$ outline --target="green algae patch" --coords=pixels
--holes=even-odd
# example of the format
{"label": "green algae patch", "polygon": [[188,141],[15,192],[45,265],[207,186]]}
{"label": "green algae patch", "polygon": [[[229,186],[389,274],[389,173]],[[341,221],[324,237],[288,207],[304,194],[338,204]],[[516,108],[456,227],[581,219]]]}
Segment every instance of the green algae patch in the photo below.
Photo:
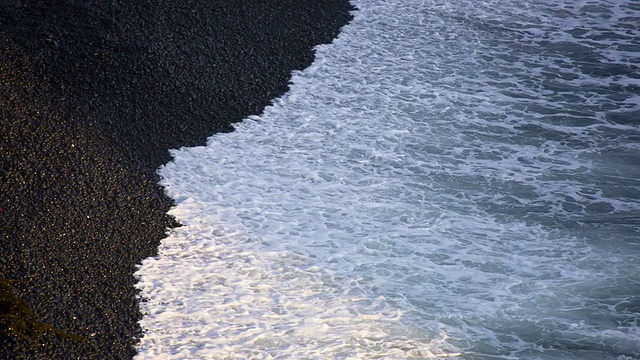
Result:
{"label": "green algae patch", "polygon": [[80,336],[66,333],[48,324],[38,321],[35,312],[25,302],[21,300],[13,290],[9,281],[0,276],[0,336],[14,336],[18,338],[27,340],[34,345],[45,332],[50,332],[59,337],[75,341],[83,342],[87,340]]}

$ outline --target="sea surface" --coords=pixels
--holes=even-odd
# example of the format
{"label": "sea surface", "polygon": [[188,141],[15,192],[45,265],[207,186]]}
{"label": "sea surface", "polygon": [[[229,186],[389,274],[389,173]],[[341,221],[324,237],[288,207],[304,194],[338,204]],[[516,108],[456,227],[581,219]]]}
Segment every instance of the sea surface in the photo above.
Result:
{"label": "sea surface", "polygon": [[178,205],[171,211],[185,226],[172,230],[160,247],[158,257],[146,259],[138,271],[145,330],[136,359],[581,359],[640,359],[640,2],[633,0],[355,0],[355,17],[332,44],[317,47],[316,60],[308,69],[293,74],[291,90],[261,114],[239,122],[234,133],[212,135],[206,146],[173,150],[174,160],[161,168],[162,185]]}

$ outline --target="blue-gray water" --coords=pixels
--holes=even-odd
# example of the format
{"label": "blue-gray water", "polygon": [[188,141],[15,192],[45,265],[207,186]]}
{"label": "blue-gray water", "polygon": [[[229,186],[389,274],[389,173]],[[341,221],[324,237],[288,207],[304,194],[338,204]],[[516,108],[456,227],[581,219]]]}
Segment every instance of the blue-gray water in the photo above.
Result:
{"label": "blue-gray water", "polygon": [[163,243],[159,257],[146,260],[138,273],[147,315],[140,324],[147,330],[137,358],[382,359],[457,357],[463,359],[640,359],[640,4],[636,1],[360,0],[354,20],[331,45],[319,47],[313,66],[294,75],[291,91],[260,115],[237,125],[237,132],[212,136],[207,146],[174,151],[175,159],[160,170],[166,189],[179,205],[172,211],[186,226],[174,230]]}

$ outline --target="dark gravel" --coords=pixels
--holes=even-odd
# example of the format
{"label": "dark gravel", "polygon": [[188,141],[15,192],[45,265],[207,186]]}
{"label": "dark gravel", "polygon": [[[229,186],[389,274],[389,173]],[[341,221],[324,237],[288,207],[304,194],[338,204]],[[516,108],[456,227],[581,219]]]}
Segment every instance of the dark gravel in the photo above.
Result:
{"label": "dark gravel", "polygon": [[172,203],[157,184],[156,168],[170,160],[168,149],[205,144],[206,137],[216,132],[231,130],[230,125],[251,114],[260,114],[269,101],[287,91],[291,70],[307,67],[313,59],[312,46],[330,42],[350,19],[348,0],[124,0],[103,1],[81,0],[0,0],[0,275],[13,280],[15,290],[34,310],[39,319],[67,332],[91,339],[83,343],[45,334],[37,345],[15,338],[0,338],[0,359],[132,359],[141,332],[136,322],[141,318],[136,298],[134,270],[144,257],[153,256],[168,227],[177,225],[166,213]]}

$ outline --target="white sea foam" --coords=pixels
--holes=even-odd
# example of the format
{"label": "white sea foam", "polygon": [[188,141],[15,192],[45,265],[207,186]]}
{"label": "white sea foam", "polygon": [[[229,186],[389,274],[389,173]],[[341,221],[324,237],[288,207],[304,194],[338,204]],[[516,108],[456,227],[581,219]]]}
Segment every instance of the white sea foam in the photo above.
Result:
{"label": "white sea foam", "polygon": [[211,136],[206,146],[172,151],[175,159],[160,170],[163,185],[178,204],[172,212],[185,226],[174,230],[161,244],[159,257],[145,260],[138,273],[146,314],[141,323],[145,331],[137,359],[228,358],[382,359],[458,357],[468,359],[640,359],[640,274],[637,270],[640,208],[640,167],[638,147],[640,128],[632,113],[638,110],[637,74],[640,44],[640,8],[629,1],[539,1],[506,3],[502,1],[391,1],[365,0],[355,2],[360,10],[333,44],[317,47],[317,59],[310,68],[294,74],[290,91],[263,112],[238,124],[234,133]]}

